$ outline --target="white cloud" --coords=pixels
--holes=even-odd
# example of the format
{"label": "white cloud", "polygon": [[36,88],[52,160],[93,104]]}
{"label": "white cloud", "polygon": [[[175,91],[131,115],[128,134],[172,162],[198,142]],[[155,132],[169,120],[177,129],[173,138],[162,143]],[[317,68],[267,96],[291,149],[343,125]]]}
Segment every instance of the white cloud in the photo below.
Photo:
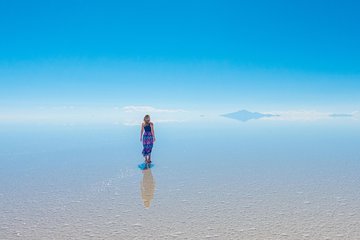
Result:
{"label": "white cloud", "polygon": [[120,106],[106,106],[102,107],[94,106],[83,106],[62,105],[58,106],[37,106],[30,108],[20,107],[22,108],[0,108],[0,123],[30,122],[35,123],[75,123],[73,122],[81,123],[85,123],[89,122],[94,123],[120,123],[128,125],[136,125],[141,123],[145,114],[150,114],[154,122],[181,122],[191,120],[193,113],[182,109],[163,109],[150,106],[138,106],[134,105],[122,107]]}
{"label": "white cloud", "polygon": [[360,119],[360,111],[356,111],[352,112],[353,117],[356,119]]}
{"label": "white cloud", "polygon": [[[206,115],[206,121],[217,121],[221,118],[215,109],[209,112],[193,110],[186,110],[178,108],[158,108],[151,106],[144,105],[112,106],[99,107],[95,106],[79,106],[73,105],[63,106],[53,106],[26,108],[0,108],[0,123],[24,123],[28,122],[39,123],[91,123],[122,124],[131,126],[141,124],[145,114],[150,114],[151,118],[154,123],[168,123],[195,122],[204,121],[204,117],[200,117],[204,114]],[[265,112],[277,115],[270,118],[262,118],[261,121],[311,121],[332,120],[336,121],[332,115],[350,115],[342,119],[346,119],[360,121],[360,111],[346,112],[328,112],[301,110],[291,110],[287,111],[279,111]]]}
{"label": "white cloud", "polygon": [[139,125],[143,120],[144,114],[150,114],[152,120],[156,123],[178,122],[182,122],[191,121],[194,117],[194,113],[186,110],[180,109],[168,109],[156,108],[152,106],[141,106],[131,105],[122,107],[121,115],[120,117],[123,124],[128,126]]}
{"label": "white cloud", "polygon": [[165,109],[155,108],[151,106],[136,106],[132,105],[130,106],[126,106],[121,109],[127,113],[135,112],[148,113],[171,113],[186,112],[185,110],[181,109]]}
{"label": "white cloud", "polygon": [[[280,116],[275,116],[271,118],[262,119],[265,120],[272,120],[277,121],[275,120],[295,121],[313,121],[331,119],[335,118],[333,116],[337,114],[337,113],[328,112],[310,111],[283,111],[281,112],[273,112],[273,114],[276,114]],[[356,118],[357,112],[353,112],[353,113],[348,114],[353,116],[349,118]]]}
{"label": "white cloud", "polygon": [[[171,119],[158,119],[157,118],[156,123],[181,123],[186,122],[185,120]],[[136,120],[130,120],[122,122],[124,125],[129,126],[136,126],[140,125],[142,121]]]}
{"label": "white cloud", "polygon": [[327,118],[329,118],[329,113],[326,113],[314,111],[286,111],[284,112],[279,112],[275,113],[279,115],[280,116],[272,118],[275,120],[281,120],[294,121],[299,120],[312,121],[319,120]]}

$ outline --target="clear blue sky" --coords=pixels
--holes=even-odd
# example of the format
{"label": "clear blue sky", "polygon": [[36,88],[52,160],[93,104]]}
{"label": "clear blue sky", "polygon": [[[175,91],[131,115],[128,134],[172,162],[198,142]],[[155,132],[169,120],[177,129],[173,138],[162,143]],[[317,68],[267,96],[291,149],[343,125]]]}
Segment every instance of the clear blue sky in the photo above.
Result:
{"label": "clear blue sky", "polygon": [[100,102],[112,103],[118,105],[143,104],[180,107],[222,105],[243,107],[260,105],[298,107],[328,107],[332,105],[360,109],[360,3],[356,1],[309,0],[299,1],[260,0],[250,1],[186,1],[78,1],[38,1],[0,0],[0,104],[46,103],[50,104],[87,103],[94,104]]}

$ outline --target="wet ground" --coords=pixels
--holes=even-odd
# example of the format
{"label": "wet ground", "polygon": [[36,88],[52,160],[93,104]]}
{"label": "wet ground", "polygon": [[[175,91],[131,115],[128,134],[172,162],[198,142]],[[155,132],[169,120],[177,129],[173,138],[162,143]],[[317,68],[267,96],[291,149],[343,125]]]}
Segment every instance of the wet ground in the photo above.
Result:
{"label": "wet ground", "polygon": [[360,239],[360,150],[360,127],[353,123],[331,122],[282,123],[259,121],[241,123],[229,121],[222,124],[165,123],[156,125],[157,140],[153,150],[153,168],[141,171],[137,166],[142,160],[138,126],[1,126],[0,208],[0,239],[65,239],[256,239]]}

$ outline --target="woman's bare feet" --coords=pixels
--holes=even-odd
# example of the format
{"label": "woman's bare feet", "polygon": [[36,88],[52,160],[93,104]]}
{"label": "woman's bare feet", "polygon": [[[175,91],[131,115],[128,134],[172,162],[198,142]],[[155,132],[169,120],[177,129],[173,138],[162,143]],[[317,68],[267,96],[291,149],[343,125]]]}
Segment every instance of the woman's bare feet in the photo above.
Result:
{"label": "woman's bare feet", "polygon": [[145,158],[145,162],[148,164],[152,163],[151,162],[151,158],[152,157],[148,156]]}

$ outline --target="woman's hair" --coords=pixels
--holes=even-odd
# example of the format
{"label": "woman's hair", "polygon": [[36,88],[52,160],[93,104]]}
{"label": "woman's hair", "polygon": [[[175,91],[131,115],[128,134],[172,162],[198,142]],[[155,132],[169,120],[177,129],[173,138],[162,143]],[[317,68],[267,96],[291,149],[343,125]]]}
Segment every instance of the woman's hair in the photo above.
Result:
{"label": "woman's hair", "polygon": [[144,118],[144,122],[145,124],[149,124],[150,122],[150,116],[149,115],[145,115]]}

